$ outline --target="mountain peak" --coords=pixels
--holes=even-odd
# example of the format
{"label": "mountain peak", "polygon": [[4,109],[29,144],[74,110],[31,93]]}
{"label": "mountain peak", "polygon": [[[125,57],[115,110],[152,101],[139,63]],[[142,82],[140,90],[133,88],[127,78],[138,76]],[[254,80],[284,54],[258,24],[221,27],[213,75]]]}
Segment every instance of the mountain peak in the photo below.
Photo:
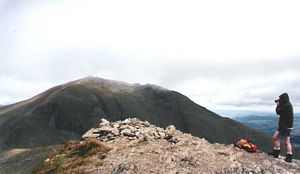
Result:
{"label": "mountain peak", "polygon": [[86,77],[85,77],[81,79],[75,80],[74,82],[80,83],[95,82],[102,83],[104,82],[109,83],[107,82],[115,83],[119,83],[117,82],[129,84],[129,83],[119,81],[106,79],[104,78],[92,76],[88,76]]}
{"label": "mountain peak", "polygon": [[[219,143],[230,144],[242,138],[246,138],[257,143],[259,149],[263,151],[268,151],[273,145],[271,137],[249,128],[235,121],[220,116],[198,105],[185,96],[175,91],[166,90],[154,85],[147,85],[133,84],[94,77],[88,77],[86,78],[56,86],[28,100],[11,105],[0,109],[0,149],[26,148],[37,148],[55,144],[60,144],[71,139],[80,139],[83,133],[92,127],[96,127],[102,118],[112,121],[123,120],[130,117],[135,116],[142,120],[146,120],[161,127],[165,127],[168,125],[175,125],[178,130],[203,138],[212,143],[218,142]],[[17,170],[11,162],[6,164],[10,166],[8,170],[3,167],[4,171],[13,171]],[[294,153],[295,158],[299,158],[299,151],[295,150]],[[35,150],[27,153],[36,155]],[[4,172],[0,170],[0,173],[17,173],[15,172]],[[4,166],[2,164],[0,159],[0,166]],[[26,165],[17,165],[22,166],[26,167]],[[27,158],[22,158],[26,161]]]}
{"label": "mountain peak", "polygon": [[[50,171],[64,173],[117,173],[121,171],[128,173],[288,173],[296,173],[300,171],[300,160],[294,160],[292,164],[284,162],[282,158],[276,159],[272,158],[261,152],[253,153],[249,153],[237,148],[232,145],[214,144],[209,143],[207,140],[198,138],[180,131],[176,130],[174,126],[169,126],[165,129],[153,125],[146,121],[142,121],[135,118],[130,118],[123,121],[110,122],[103,119],[98,128],[93,128],[83,135],[84,140],[75,142],[73,141],[66,144],[64,151],[51,158],[46,160],[36,171],[36,173],[42,173],[45,171]],[[60,160],[60,165],[55,165],[57,160]],[[65,166],[73,166],[71,169]]]}
{"label": "mountain peak", "polygon": [[122,81],[105,79],[105,78],[91,76],[87,76],[87,77],[74,81],[67,83],[68,84],[79,84],[87,86],[93,86],[104,87],[114,92],[118,92],[122,90],[126,90],[131,92],[136,89],[139,88],[149,88],[157,90],[163,90],[165,91],[169,89],[167,89],[157,85],[152,84],[148,84],[142,85],[138,83],[130,83]]}

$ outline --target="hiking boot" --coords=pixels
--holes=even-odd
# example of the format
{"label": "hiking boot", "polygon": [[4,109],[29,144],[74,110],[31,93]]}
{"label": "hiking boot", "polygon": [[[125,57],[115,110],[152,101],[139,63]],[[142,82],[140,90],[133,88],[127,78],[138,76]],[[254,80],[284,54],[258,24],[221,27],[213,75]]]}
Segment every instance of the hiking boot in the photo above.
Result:
{"label": "hiking boot", "polygon": [[292,163],[292,154],[287,154],[286,157],[285,161],[291,163]]}
{"label": "hiking boot", "polygon": [[280,154],[280,150],[275,150],[275,148],[272,152],[268,152],[268,155],[275,157],[273,158],[278,158],[279,154]]}

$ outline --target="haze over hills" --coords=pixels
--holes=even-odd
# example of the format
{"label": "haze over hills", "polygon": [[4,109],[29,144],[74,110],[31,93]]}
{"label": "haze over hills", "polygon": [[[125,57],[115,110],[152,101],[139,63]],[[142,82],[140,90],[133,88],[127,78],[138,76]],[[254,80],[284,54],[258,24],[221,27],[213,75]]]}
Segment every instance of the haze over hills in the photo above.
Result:
{"label": "haze over hills", "polygon": [[180,130],[197,136],[206,138],[208,141],[229,144],[234,142],[242,137],[245,137],[253,141],[257,142],[261,149],[266,150],[272,146],[272,141],[270,137],[235,121],[220,116],[195,103],[180,93],[172,91],[153,85],[127,84],[129,83],[108,80],[92,77],[82,79],[54,87],[28,100],[11,105],[4,108],[0,109],[0,148],[25,147],[36,147],[65,142],[70,139],[78,139],[84,132],[98,124],[102,117],[111,121],[123,119],[132,116],[136,116],[141,119],[146,120],[156,125],[163,127],[173,124]]}
{"label": "haze over hills", "polygon": [[[259,115],[248,115],[250,116],[233,117],[233,119],[242,123],[248,126],[256,129],[266,133],[270,135],[273,135],[277,127],[279,117],[274,115],[267,115],[263,116]],[[300,147],[300,125],[299,121],[300,119],[300,115],[299,113],[295,113],[294,116],[294,121],[293,130],[291,133],[291,140],[294,146]]]}

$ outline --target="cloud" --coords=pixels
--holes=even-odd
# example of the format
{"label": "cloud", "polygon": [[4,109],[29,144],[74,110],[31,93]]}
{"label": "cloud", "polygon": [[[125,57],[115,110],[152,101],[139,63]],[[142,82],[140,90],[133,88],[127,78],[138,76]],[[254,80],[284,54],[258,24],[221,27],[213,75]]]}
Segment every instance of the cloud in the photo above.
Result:
{"label": "cloud", "polygon": [[54,86],[54,83],[46,82],[22,80],[21,78],[9,77],[0,76],[0,85],[1,83],[0,92],[0,101],[1,105],[5,105],[20,101],[31,98],[32,97],[48,89],[53,86]]}
{"label": "cloud", "polygon": [[90,75],[134,83],[153,83],[183,93],[200,104],[207,107],[224,105],[240,107],[257,105],[264,106],[273,106],[273,101],[281,92],[290,92],[293,103],[300,105],[299,77],[300,55],[299,43],[300,37],[300,25],[296,22],[300,12],[297,8],[297,1],[290,2],[283,4],[278,1],[254,1],[250,3],[238,1],[191,1],[187,2],[177,1],[130,1],[108,2],[92,0],[88,2],[79,0],[71,1],[0,1],[0,75],[0,103],[10,103],[28,98],[53,86]]}
{"label": "cloud", "polygon": [[295,106],[299,106],[299,92],[300,71],[297,69],[300,64],[299,59],[292,57],[287,59],[270,60],[262,61],[247,61],[233,62],[221,64],[216,63],[212,64],[205,62],[202,64],[193,62],[187,63],[169,63],[170,68],[165,68],[164,75],[161,76],[160,83],[180,91],[191,97],[199,104],[210,107],[220,105],[224,105],[239,107],[245,107],[262,106],[270,108],[274,106],[274,101],[282,92],[287,92],[291,95],[291,100]]}
{"label": "cloud", "polygon": [[[223,81],[228,82],[241,80],[246,79],[255,79],[258,77],[272,77],[276,78],[279,74],[286,73],[290,73],[290,75],[296,74],[300,71],[298,67],[300,64],[300,56],[297,56],[289,58],[270,60],[250,60],[242,61],[244,60],[228,61],[225,60],[216,62],[208,62],[208,61],[199,59],[197,60],[187,58],[180,61],[167,61],[163,63],[162,68],[169,71],[162,71],[160,82],[167,85],[182,83],[186,81],[190,81],[195,79],[204,77],[213,80]],[[286,77],[283,77],[289,79],[290,76]]]}

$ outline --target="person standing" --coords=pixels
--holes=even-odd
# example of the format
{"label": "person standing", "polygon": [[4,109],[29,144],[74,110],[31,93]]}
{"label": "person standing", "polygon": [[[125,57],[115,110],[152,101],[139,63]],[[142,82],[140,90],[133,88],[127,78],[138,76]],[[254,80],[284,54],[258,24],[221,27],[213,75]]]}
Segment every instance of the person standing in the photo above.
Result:
{"label": "person standing", "polygon": [[290,102],[289,97],[287,93],[284,93],[280,95],[278,100],[275,100],[276,104],[277,104],[276,109],[276,114],[280,116],[279,117],[278,127],[273,136],[274,143],[275,145],[273,151],[268,153],[268,154],[273,156],[277,159],[280,153],[280,136],[284,137],[284,141],[287,149],[287,152],[285,160],[287,162],[292,162],[292,147],[290,139],[290,134],[293,128],[293,119],[294,121],[293,107],[291,103]]}

